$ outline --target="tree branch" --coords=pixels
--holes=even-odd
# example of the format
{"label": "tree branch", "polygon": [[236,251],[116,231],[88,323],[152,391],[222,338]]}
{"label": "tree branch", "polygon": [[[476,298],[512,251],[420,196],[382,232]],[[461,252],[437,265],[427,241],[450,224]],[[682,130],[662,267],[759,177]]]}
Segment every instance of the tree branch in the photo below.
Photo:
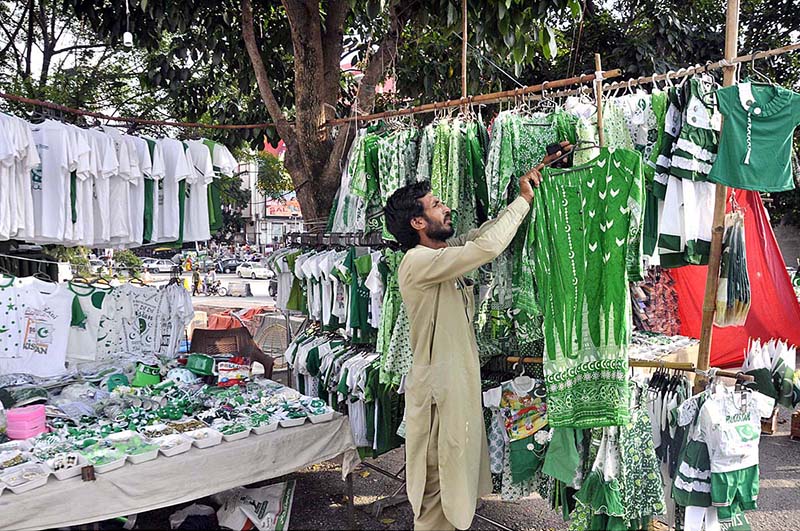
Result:
{"label": "tree branch", "polygon": [[324,112],[326,120],[335,117],[335,107],[340,94],[341,64],[341,59],[343,48],[343,31],[349,8],[347,0],[329,0],[327,7],[327,14],[325,20],[325,31],[322,42],[324,75],[323,99],[325,106]]}
{"label": "tree branch", "polygon": [[98,43],[100,44],[95,44],[75,45],[53,50],[52,53],[53,56],[63,53],[77,50],[86,49],[98,48],[102,47],[106,47],[107,45],[103,43]]}
{"label": "tree branch", "polygon": [[242,0],[242,34],[249,57],[254,70],[260,94],[270,116],[275,123],[277,131],[287,147],[287,167],[305,180],[309,178],[310,173],[309,169],[301,155],[302,151],[299,147],[295,128],[289,124],[273,93],[265,66],[259,50],[254,31],[253,13],[251,0]]}
{"label": "tree branch", "polygon": [[23,13],[20,17],[15,29],[11,32],[8,31],[4,24],[0,21],[0,27],[7,36],[9,41],[7,45],[0,51],[0,58],[3,57],[10,47],[15,45],[17,37],[25,21],[25,17],[24,15],[25,9],[23,9]]}
{"label": "tree branch", "polygon": [[[364,74],[359,84],[355,98],[358,110],[370,112],[374,106],[377,84],[384,80],[385,66],[391,64],[397,54],[397,50],[403,25],[408,21],[410,13],[414,11],[406,6],[400,12],[398,5],[393,5],[390,9],[390,26],[380,43],[377,52],[369,58]],[[331,156],[325,169],[325,173],[340,172],[339,165],[345,154],[355,134],[355,128],[348,127],[340,131],[336,138]]]}

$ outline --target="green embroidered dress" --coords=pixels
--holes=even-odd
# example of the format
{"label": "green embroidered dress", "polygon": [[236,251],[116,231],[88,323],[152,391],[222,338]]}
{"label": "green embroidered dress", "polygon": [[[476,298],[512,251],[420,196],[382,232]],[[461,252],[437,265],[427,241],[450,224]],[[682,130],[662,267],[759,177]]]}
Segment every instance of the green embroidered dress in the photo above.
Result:
{"label": "green embroidered dress", "polygon": [[627,349],[630,338],[630,299],[628,293],[628,278],[641,274],[641,231],[643,191],[642,161],[639,153],[631,150],[602,148],[598,157],[589,163],[566,171],[552,168],[545,169],[543,183],[534,196],[532,221],[530,226],[539,302],[544,315],[545,356],[544,365],[548,397],[548,419],[552,427],[586,428],[624,424],[628,420]]}

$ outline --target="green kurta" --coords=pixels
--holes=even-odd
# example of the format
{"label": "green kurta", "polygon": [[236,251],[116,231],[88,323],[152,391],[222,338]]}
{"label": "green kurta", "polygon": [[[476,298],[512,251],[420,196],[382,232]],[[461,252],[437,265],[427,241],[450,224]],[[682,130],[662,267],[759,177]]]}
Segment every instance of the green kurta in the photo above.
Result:
{"label": "green kurta", "polygon": [[586,428],[624,424],[629,418],[627,371],[627,349],[630,339],[630,303],[628,280],[641,277],[641,240],[639,236],[642,218],[643,184],[641,154],[631,150],[602,148],[598,157],[586,165],[568,170],[546,168],[542,185],[535,195],[531,228],[535,244],[534,257],[539,301],[543,309],[546,354],[544,364],[547,392],[548,420],[553,427]]}
{"label": "green kurta", "polygon": [[[443,512],[448,521],[459,529],[467,529],[472,522],[477,498],[492,491],[481,401],[481,387],[477,347],[473,330],[474,294],[462,277],[476,268],[493,260],[509,245],[529,210],[529,204],[519,197],[496,219],[462,237],[451,239],[449,248],[439,249],[418,246],[407,252],[399,268],[400,291],[408,313],[414,360],[406,381],[406,438],[407,492],[416,517],[420,516],[427,482],[436,482],[436,477],[428,477],[428,451],[430,434],[438,432],[438,478]],[[439,426],[432,426],[432,419],[438,418]]]}

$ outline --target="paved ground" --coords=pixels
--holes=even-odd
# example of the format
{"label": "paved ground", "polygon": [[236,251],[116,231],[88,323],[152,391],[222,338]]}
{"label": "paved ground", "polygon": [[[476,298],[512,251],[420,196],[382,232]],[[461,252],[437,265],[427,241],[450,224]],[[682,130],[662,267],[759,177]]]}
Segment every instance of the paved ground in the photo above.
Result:
{"label": "paved ground", "polygon": [[[761,490],[759,498],[759,511],[748,514],[754,531],[800,530],[800,443],[789,440],[789,414],[784,412],[777,436],[763,436],[760,447],[761,469]],[[293,475],[298,480],[291,521],[291,529],[348,529],[346,510],[343,500],[344,486],[339,478],[338,468],[330,463]],[[394,490],[399,484],[364,467],[355,477],[354,485],[358,527],[362,529],[394,530],[412,528],[413,516],[407,503],[384,511],[379,519],[367,513],[368,504]],[[514,530],[564,530],[568,527],[548,506],[546,502],[536,495],[516,503],[506,503],[493,496],[483,500],[479,512]],[[402,466],[402,450],[397,450],[375,461],[383,468],[396,471]],[[495,529],[491,525],[476,519],[470,529]]]}

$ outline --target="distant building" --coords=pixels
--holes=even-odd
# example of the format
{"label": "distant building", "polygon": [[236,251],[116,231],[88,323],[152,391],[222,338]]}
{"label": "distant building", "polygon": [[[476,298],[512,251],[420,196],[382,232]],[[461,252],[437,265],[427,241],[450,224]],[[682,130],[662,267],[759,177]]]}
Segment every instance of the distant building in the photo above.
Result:
{"label": "distant building", "polygon": [[267,252],[278,247],[284,234],[288,232],[298,232],[303,230],[303,222],[299,202],[289,195],[285,201],[274,200],[264,195],[257,187],[257,169],[254,163],[246,164],[246,170],[242,175],[242,187],[250,192],[250,204],[242,212],[245,224],[244,243],[257,246],[261,252]]}

